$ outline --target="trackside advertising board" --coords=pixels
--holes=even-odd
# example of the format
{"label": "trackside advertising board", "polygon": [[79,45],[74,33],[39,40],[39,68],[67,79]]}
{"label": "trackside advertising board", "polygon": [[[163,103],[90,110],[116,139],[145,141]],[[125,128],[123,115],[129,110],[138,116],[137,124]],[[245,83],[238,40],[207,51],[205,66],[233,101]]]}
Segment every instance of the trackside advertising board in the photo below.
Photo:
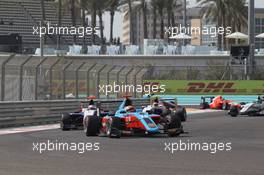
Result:
{"label": "trackside advertising board", "polygon": [[264,81],[252,80],[245,80],[229,81],[209,80],[205,81],[201,80],[193,80],[189,81],[183,80],[146,80],[145,79],[144,84],[160,85],[164,85],[166,90],[163,94],[167,95],[255,95],[264,94]]}

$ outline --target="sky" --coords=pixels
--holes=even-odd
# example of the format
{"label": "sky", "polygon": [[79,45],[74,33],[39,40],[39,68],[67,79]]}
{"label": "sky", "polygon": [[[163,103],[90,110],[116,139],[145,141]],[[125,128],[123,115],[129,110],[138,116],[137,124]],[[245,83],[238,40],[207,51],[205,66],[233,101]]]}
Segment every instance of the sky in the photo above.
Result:
{"label": "sky", "polygon": [[[122,41],[122,14],[118,12],[117,12],[115,16],[114,25],[114,37],[120,37]],[[105,29],[104,33],[107,39],[108,38],[109,40],[110,32],[110,17],[109,13],[105,13],[104,18]],[[260,8],[264,8],[264,0],[255,0],[255,7]],[[196,0],[187,0],[188,3],[189,1],[190,6],[194,6],[196,4]]]}

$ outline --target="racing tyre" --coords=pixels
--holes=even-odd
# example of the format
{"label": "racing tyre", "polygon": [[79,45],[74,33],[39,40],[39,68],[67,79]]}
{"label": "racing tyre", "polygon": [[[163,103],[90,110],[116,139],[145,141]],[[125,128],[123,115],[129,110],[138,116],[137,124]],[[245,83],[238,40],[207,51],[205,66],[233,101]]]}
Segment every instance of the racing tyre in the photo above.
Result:
{"label": "racing tyre", "polygon": [[187,119],[187,113],[185,107],[178,107],[176,111],[178,112],[176,112],[177,114],[180,118],[182,122],[185,122]]}
{"label": "racing tyre", "polygon": [[183,128],[181,123],[181,119],[179,115],[177,114],[179,113],[173,113],[170,115],[170,119],[169,122],[167,126],[168,134],[169,137],[176,137],[180,135],[182,132],[183,134]]}
{"label": "racing tyre", "polygon": [[234,106],[233,107],[232,106],[230,110],[229,113],[232,117],[237,117],[239,113],[238,108]]}
{"label": "racing tyre", "polygon": [[206,101],[205,103],[200,103],[200,109],[207,109],[209,105]]}
{"label": "racing tyre", "polygon": [[62,130],[63,131],[67,131],[71,129],[66,126],[69,125],[70,125],[70,115],[67,113],[63,114],[62,115],[60,126]]}
{"label": "racing tyre", "polygon": [[121,130],[120,132],[121,124],[121,119],[117,117],[111,117],[111,118],[108,123],[106,127],[106,135],[111,138],[120,138],[121,136]]}
{"label": "racing tyre", "polygon": [[87,116],[85,123],[86,121],[86,125],[87,127],[85,129],[86,136],[97,136],[99,132],[99,128],[100,124],[99,118],[96,116],[89,116],[88,118]]}

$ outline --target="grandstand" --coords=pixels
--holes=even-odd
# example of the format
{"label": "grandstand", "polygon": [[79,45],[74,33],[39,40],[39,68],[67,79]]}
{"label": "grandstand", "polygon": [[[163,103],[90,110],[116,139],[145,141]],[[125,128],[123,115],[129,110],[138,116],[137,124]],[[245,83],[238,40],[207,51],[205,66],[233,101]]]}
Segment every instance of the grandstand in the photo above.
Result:
{"label": "grandstand", "polygon": [[[40,40],[39,35],[33,35],[33,26],[39,26],[41,19],[42,15],[41,10],[41,0],[0,0],[0,35],[17,34],[22,37],[22,46],[24,51],[34,52],[37,47],[38,49]],[[48,21],[52,24],[57,24],[57,10],[54,1],[45,1],[45,9],[46,21]],[[71,16],[69,11],[63,10],[62,26],[72,27],[72,23]],[[61,43],[64,47],[68,49],[68,46],[73,44],[73,37],[68,35],[61,35]],[[56,48],[57,41],[55,35],[48,35],[46,41],[46,46]],[[76,37],[76,44],[82,45],[82,38]],[[91,37],[86,36],[86,44],[91,44]],[[81,26],[81,20],[79,17],[76,21],[77,26]],[[96,41],[98,42],[98,37],[96,37]]]}

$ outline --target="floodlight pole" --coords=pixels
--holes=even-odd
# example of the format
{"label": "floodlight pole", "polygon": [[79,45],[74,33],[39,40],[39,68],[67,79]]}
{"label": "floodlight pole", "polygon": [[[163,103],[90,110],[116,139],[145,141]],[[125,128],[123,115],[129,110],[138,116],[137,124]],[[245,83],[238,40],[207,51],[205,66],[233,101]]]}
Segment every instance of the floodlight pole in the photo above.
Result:
{"label": "floodlight pole", "polygon": [[252,79],[252,75],[254,74],[254,66],[255,62],[254,58],[255,46],[255,5],[254,0],[249,0],[248,13],[248,34],[249,38],[248,42],[250,49],[249,57],[248,62],[248,67],[247,80]]}

